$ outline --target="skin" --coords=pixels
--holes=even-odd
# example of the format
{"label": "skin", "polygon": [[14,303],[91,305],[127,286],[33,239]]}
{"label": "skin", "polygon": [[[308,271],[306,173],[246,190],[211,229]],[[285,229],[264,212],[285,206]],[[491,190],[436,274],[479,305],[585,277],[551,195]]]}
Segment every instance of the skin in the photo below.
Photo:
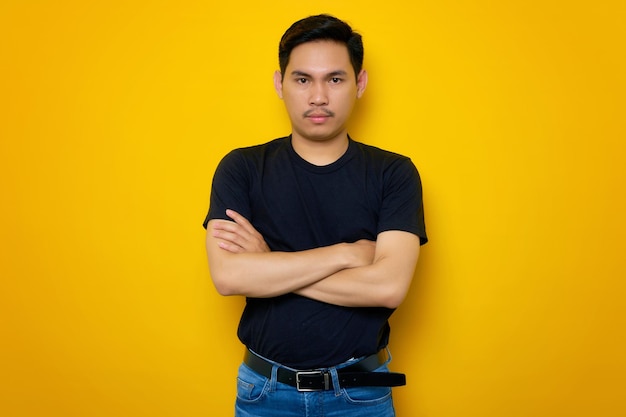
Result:
{"label": "skin", "polygon": [[[378,234],[376,242],[363,240],[352,243],[344,243],[298,252],[271,252],[262,236],[242,215],[230,209],[225,213],[233,221],[213,220],[208,223],[206,244],[211,275],[216,288],[221,295],[242,295],[252,297],[271,297],[292,292],[327,303],[354,307],[365,306],[398,307],[407,293],[419,255],[419,238],[413,234],[401,231],[386,231]],[[363,70],[356,77],[345,45],[329,41],[315,41],[300,45],[293,49],[284,76],[279,72],[274,73],[274,83],[278,96],[283,99],[292,125],[292,141],[295,151],[304,159],[315,165],[327,165],[341,157],[348,147],[347,124],[356,100],[361,97],[367,84],[367,73]]]}
{"label": "skin", "polygon": [[274,75],[274,86],[279,97],[284,101],[292,126],[292,143],[295,150],[304,159],[317,165],[327,165],[338,159],[346,150],[348,146],[347,123],[357,99],[363,95],[368,79],[366,71],[362,69],[356,78],[345,44],[328,41],[316,41],[303,44],[293,49],[284,75],[277,71]]}

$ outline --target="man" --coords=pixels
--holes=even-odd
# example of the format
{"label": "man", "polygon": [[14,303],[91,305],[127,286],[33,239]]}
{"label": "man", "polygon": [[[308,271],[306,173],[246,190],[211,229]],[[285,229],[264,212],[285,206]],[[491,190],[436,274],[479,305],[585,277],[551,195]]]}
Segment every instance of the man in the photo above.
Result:
{"label": "man", "polygon": [[298,20],[284,33],[279,46],[279,69],[274,76],[275,89],[286,107],[292,126],[292,135],[257,146],[234,150],[221,161],[214,176],[209,212],[204,224],[207,229],[207,250],[212,280],[219,294],[247,296],[237,335],[247,348],[244,361],[239,370],[236,416],[394,416],[390,386],[404,385],[404,375],[388,372],[389,317],[406,296],[413,275],[421,244],[426,242],[420,178],[409,158],[354,141],[348,135],[346,125],[356,100],[364,94],[368,74],[362,69],[363,49],[361,37],[342,21],[326,14]]}

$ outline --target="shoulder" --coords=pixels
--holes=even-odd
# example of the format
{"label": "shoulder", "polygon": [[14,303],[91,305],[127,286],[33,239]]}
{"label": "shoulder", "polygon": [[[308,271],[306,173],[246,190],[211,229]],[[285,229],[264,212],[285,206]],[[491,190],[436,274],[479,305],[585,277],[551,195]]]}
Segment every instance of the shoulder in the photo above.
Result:
{"label": "shoulder", "polygon": [[363,155],[377,160],[386,161],[390,162],[395,161],[410,160],[409,157],[398,153],[375,146],[367,144],[357,141],[351,139],[351,141],[356,150]]}
{"label": "shoulder", "polygon": [[227,166],[245,164],[250,164],[254,165],[266,159],[268,155],[275,155],[278,153],[284,152],[289,146],[289,137],[282,137],[260,144],[244,147],[234,149],[227,153],[222,159],[220,163],[221,166]]}
{"label": "shoulder", "polygon": [[352,141],[357,153],[363,158],[370,167],[385,172],[400,170],[405,172],[410,171],[418,172],[410,157],[402,154],[371,145],[356,141]]}
{"label": "shoulder", "polygon": [[264,143],[245,147],[242,147],[234,149],[227,154],[226,157],[234,156],[243,157],[253,157],[259,155],[263,155],[269,152],[275,152],[288,147],[289,141],[289,137],[283,137],[274,139]]}

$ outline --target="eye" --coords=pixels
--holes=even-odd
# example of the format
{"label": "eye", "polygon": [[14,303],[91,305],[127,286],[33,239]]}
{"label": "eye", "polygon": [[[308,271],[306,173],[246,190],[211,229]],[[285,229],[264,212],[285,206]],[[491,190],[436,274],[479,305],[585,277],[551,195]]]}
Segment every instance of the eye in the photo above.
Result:
{"label": "eye", "polygon": [[296,81],[297,83],[302,84],[306,84],[308,82],[307,78],[301,77],[302,78],[297,78]]}
{"label": "eye", "polygon": [[337,77],[332,77],[330,80],[331,83],[333,84],[337,84],[341,82],[342,80],[341,78]]}

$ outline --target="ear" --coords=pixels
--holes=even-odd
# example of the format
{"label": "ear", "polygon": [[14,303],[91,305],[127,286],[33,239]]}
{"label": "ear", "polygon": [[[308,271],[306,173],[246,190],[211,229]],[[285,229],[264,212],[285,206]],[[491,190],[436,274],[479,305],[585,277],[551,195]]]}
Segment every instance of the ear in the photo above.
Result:
{"label": "ear", "polygon": [[282,76],[281,72],[277,70],[274,74],[273,81],[274,79],[274,87],[278,96],[281,100],[283,98],[282,89]]}
{"label": "ear", "polygon": [[358,75],[357,80],[357,98],[361,98],[366,88],[368,80],[368,76],[366,71],[363,68]]}

